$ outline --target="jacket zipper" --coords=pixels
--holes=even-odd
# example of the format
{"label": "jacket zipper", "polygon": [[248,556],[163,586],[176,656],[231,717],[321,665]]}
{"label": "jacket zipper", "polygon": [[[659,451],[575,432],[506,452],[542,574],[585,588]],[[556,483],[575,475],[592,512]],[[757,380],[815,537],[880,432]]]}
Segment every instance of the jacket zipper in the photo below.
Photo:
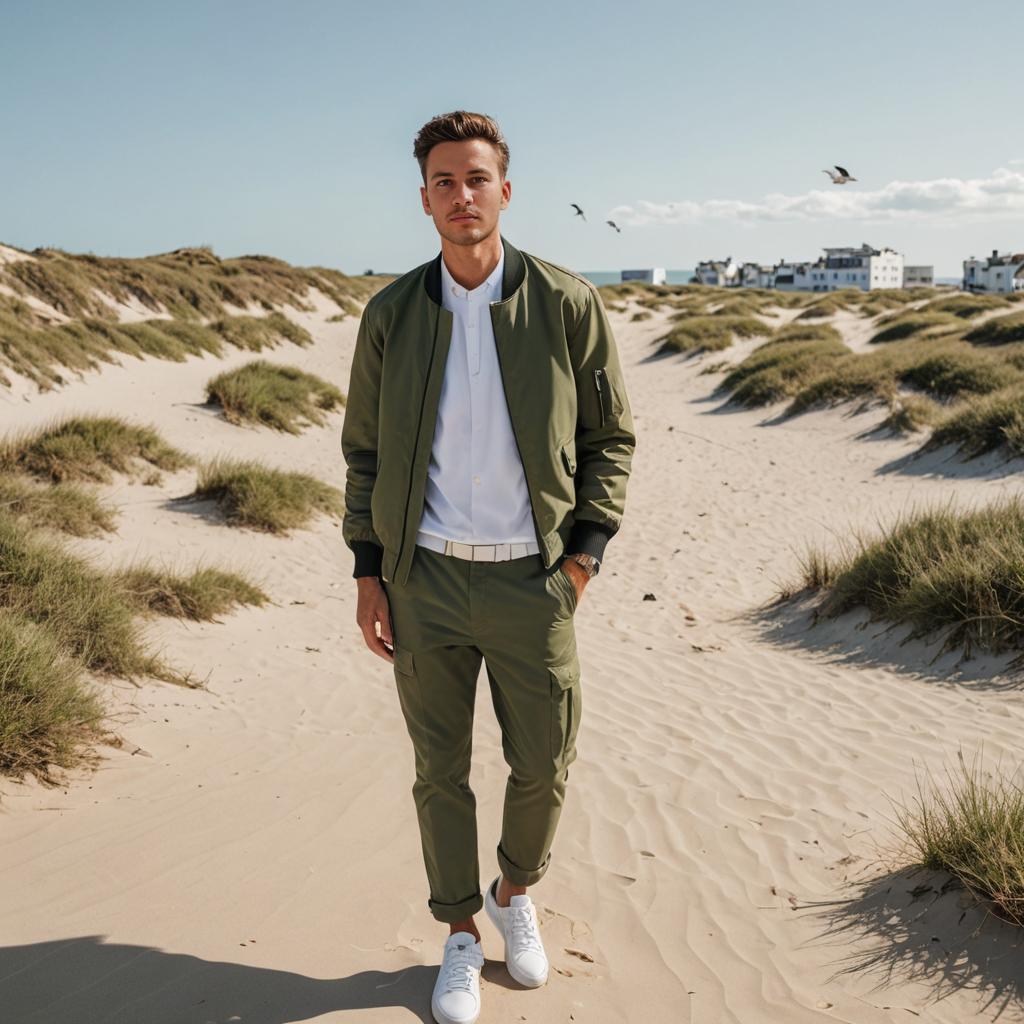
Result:
{"label": "jacket zipper", "polygon": [[597,391],[599,405],[601,416],[601,426],[605,425],[607,417],[610,413],[610,409],[606,409],[605,392],[602,383],[602,378],[606,379],[603,368],[596,368],[594,371],[595,386]]}

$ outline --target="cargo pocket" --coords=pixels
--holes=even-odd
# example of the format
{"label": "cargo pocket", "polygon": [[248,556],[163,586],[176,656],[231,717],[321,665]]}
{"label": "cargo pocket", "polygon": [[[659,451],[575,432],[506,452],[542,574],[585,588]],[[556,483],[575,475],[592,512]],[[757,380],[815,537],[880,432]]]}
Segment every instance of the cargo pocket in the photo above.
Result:
{"label": "cargo pocket", "polygon": [[393,666],[396,672],[411,676],[415,675],[414,660],[413,652],[395,643],[393,646],[393,651],[394,661]]}
{"label": "cargo pocket", "polygon": [[549,667],[551,694],[551,754],[557,765],[565,767],[575,759],[575,742],[581,715],[580,665],[574,654],[570,660]]}

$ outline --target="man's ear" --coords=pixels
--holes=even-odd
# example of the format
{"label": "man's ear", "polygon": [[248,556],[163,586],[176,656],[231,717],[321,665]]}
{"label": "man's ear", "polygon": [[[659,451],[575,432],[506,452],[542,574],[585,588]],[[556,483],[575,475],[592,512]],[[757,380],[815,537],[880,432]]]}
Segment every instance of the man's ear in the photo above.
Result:
{"label": "man's ear", "polygon": [[508,207],[511,195],[511,182],[505,178],[502,183],[502,201],[499,209],[505,209]]}
{"label": "man's ear", "polygon": [[421,185],[420,189],[421,201],[425,214],[431,215],[431,213],[427,191],[425,187]]}

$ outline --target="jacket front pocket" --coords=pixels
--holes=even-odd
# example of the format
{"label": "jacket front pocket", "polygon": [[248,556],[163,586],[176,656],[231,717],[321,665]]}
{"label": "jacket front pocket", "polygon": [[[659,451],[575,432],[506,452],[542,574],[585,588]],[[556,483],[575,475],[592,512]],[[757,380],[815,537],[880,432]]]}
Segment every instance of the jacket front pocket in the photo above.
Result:
{"label": "jacket front pocket", "polygon": [[604,426],[612,414],[612,398],[606,368],[594,368],[594,380],[597,393],[600,412],[600,425]]}

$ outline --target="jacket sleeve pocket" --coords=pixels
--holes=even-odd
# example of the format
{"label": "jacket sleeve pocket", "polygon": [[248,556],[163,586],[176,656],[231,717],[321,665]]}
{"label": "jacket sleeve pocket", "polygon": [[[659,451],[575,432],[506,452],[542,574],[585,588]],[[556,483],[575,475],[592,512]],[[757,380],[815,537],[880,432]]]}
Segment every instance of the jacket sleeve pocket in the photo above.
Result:
{"label": "jacket sleeve pocket", "polygon": [[575,440],[571,439],[561,444],[561,455],[564,466],[568,475],[575,475],[577,464],[575,446]]}

